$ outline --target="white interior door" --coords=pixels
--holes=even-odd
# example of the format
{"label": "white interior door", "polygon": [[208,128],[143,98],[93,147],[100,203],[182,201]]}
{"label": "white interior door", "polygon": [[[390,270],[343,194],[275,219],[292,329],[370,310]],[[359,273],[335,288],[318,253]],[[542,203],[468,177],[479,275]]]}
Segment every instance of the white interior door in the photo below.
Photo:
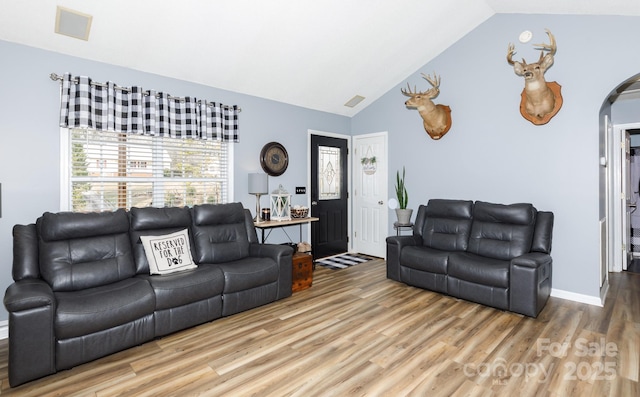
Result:
{"label": "white interior door", "polygon": [[613,262],[608,265],[608,271],[619,272],[626,269],[628,264],[630,249],[630,213],[631,209],[630,174],[630,137],[625,128],[621,126],[613,126],[614,131],[612,141],[613,145],[612,150],[612,191],[611,198],[613,217],[612,217],[609,230],[612,232],[613,242],[611,243]]}
{"label": "white interior door", "polygon": [[353,212],[354,216],[353,229],[353,247],[356,252],[379,257],[385,257],[386,249],[385,239],[388,233],[387,187],[388,183],[387,148],[387,132],[361,135],[353,137],[354,153],[352,157],[353,167]]}

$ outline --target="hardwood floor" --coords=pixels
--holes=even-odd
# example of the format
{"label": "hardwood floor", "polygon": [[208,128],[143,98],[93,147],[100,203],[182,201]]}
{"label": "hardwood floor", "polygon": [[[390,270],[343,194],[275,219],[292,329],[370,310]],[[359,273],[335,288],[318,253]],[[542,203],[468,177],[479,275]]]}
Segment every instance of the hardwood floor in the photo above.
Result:
{"label": "hardwood floor", "polygon": [[193,328],[12,389],[7,382],[7,340],[0,342],[0,395],[57,396],[346,396],[636,396],[640,395],[640,274],[624,273],[612,274],[609,295],[603,308],[552,298],[536,320],[404,285],[387,279],[384,261],[378,260],[335,272],[317,265],[312,287],[279,302]]}

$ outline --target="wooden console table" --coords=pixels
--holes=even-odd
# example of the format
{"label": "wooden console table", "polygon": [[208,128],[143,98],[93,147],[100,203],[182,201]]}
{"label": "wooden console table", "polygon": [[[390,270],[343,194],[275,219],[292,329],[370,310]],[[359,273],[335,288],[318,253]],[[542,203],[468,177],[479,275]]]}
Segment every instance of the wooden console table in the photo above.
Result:
{"label": "wooden console table", "polygon": [[[261,242],[264,244],[269,235],[271,231],[271,229],[265,238],[265,229],[282,228],[289,226],[298,225],[300,226],[300,235],[299,242],[303,241],[302,240],[302,226],[319,220],[319,218],[315,217],[308,217],[304,218],[292,218],[291,220],[275,221],[268,221],[254,222],[255,227],[261,229]],[[287,237],[291,238],[287,234]]]}

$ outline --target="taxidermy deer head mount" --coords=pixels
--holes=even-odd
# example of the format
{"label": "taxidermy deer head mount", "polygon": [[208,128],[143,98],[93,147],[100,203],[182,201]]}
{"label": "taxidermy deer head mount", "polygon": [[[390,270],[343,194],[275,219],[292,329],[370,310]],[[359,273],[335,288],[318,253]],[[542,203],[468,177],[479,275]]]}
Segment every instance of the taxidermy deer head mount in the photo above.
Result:
{"label": "taxidermy deer head mount", "polygon": [[409,108],[416,108],[423,120],[423,124],[426,131],[432,139],[437,140],[441,138],[447,133],[451,126],[451,111],[448,105],[435,104],[431,101],[439,94],[440,77],[434,73],[434,77],[422,73],[422,75],[433,87],[424,92],[418,92],[415,86],[413,93],[408,84],[408,90],[400,89],[405,96],[411,97],[404,104]]}
{"label": "taxidermy deer head mount", "polygon": [[525,81],[525,87],[522,94],[521,107],[521,114],[528,120],[535,124],[544,124],[550,120],[558,111],[562,103],[562,98],[560,94],[560,86],[554,82],[547,83],[544,76],[547,69],[553,65],[554,60],[554,56],[557,50],[556,40],[550,31],[546,29],[550,44],[534,44],[541,52],[540,57],[536,63],[528,64],[523,58],[521,62],[513,61],[512,57],[516,53],[514,44],[510,43],[508,47],[507,58],[507,62],[514,67],[514,72],[519,76],[523,76]]}

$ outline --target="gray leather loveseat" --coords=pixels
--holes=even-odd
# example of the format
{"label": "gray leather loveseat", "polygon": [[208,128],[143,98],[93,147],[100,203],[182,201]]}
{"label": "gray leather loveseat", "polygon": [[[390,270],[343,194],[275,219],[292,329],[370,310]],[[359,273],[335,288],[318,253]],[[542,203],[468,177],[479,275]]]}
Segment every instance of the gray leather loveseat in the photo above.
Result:
{"label": "gray leather loveseat", "polygon": [[[9,382],[14,386],[51,374],[189,327],[256,307],[290,296],[292,292],[292,248],[283,245],[259,244],[250,213],[239,203],[216,205],[202,205],[191,208],[136,208],[100,213],[46,213],[33,224],[14,226],[13,283],[7,289],[3,302],[9,313]],[[151,275],[148,256],[142,242],[148,239],[162,266],[182,266],[192,259],[197,267],[161,275]],[[183,233],[186,228],[188,238],[164,238],[173,233]]]}
{"label": "gray leather loveseat", "polygon": [[443,293],[456,297],[501,309],[536,317],[547,302],[551,290],[552,272],[551,244],[554,213],[536,210],[531,204],[502,205],[478,201],[431,199],[426,206],[422,205],[418,209],[412,236],[393,236],[387,238],[387,277],[410,285]]}

